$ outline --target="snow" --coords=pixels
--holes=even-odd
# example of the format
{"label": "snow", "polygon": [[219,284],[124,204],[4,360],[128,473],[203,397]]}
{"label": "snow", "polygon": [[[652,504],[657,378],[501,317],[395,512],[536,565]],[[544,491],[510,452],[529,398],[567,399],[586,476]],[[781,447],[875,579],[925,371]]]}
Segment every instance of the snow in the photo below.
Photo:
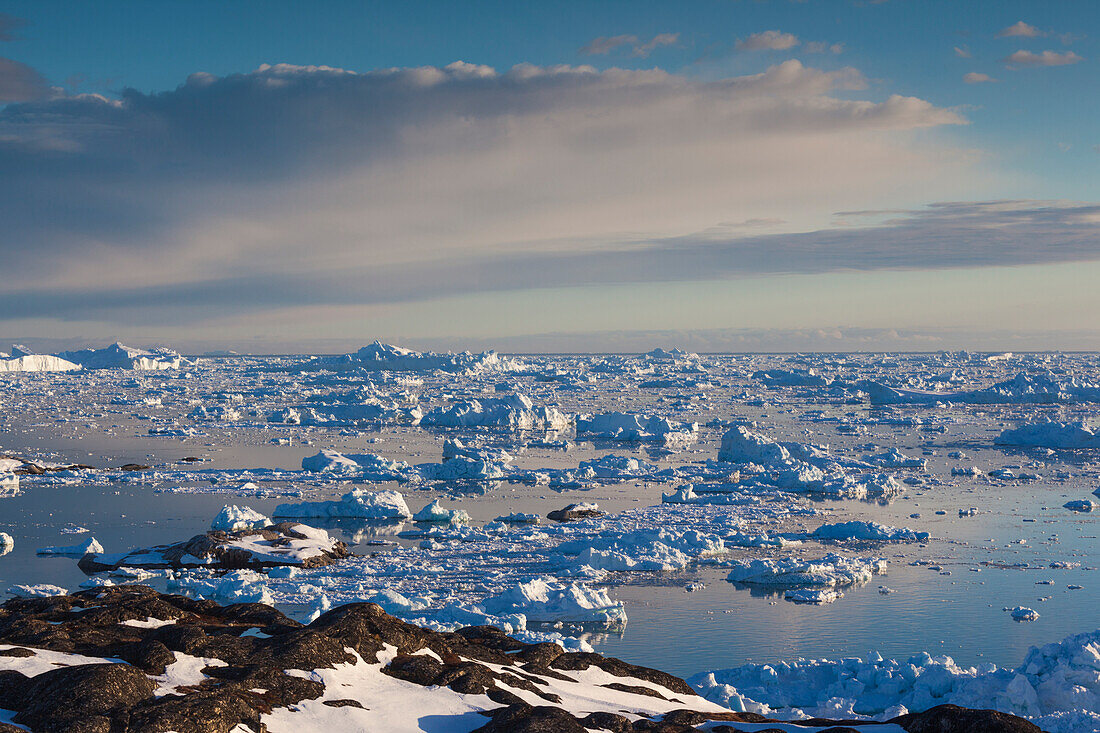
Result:
{"label": "snow", "polygon": [[288,518],[345,517],[365,519],[406,519],[412,516],[402,495],[395,491],[385,491],[371,492],[357,488],[343,495],[340,500],[333,501],[306,502],[295,504],[280,504],[275,509],[274,516]]}
{"label": "snow", "polygon": [[838,660],[801,660],[771,664],[752,664],[695,675],[689,681],[702,695],[719,704],[792,718],[819,715],[837,717],[842,710],[854,717],[885,719],[897,713],[899,706],[918,712],[940,704],[999,710],[1029,718],[1038,726],[1052,733],[1077,733],[1100,728],[1100,630],[1068,637],[1060,642],[1030,648],[1021,666],[1010,669],[988,664],[977,667],[961,667],[950,657],[921,653],[901,662],[875,654],[866,661],[855,657]]}
{"label": "snow", "polygon": [[271,524],[270,519],[247,506],[225,505],[210,525],[212,530],[235,531],[262,527]]}

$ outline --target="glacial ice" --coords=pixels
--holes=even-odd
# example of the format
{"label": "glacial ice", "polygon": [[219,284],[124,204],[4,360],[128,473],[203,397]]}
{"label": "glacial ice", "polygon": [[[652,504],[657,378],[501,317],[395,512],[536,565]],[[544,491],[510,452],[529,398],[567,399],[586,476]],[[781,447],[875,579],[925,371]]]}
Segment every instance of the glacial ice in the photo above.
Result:
{"label": "glacial ice", "polygon": [[342,496],[340,500],[332,501],[305,502],[294,504],[280,504],[275,509],[274,516],[285,518],[336,518],[340,517],[366,519],[407,519],[412,516],[402,495],[395,491],[386,491],[370,492],[356,487]]}

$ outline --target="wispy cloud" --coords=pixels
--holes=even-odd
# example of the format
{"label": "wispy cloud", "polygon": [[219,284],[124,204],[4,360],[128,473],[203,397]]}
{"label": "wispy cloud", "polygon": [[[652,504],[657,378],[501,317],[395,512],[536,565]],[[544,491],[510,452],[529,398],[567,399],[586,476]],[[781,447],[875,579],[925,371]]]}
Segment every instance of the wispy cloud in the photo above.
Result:
{"label": "wispy cloud", "polygon": [[1026,50],[1018,50],[1002,60],[1009,66],[1026,67],[1045,67],[1071,65],[1080,62],[1084,58],[1071,51],[1061,53],[1050,50],[1045,50],[1039,53]]}
{"label": "wispy cloud", "polygon": [[968,72],[963,77],[963,81],[968,84],[975,84],[996,82],[997,80],[987,74],[979,72]]}
{"label": "wispy cloud", "polygon": [[648,57],[651,52],[660,47],[675,45],[679,39],[679,33],[660,33],[645,42],[635,35],[622,35],[607,37],[597,37],[581,48],[578,52],[583,55],[606,55],[619,48],[628,47],[634,57]]}
{"label": "wispy cloud", "polygon": [[968,47],[962,46],[955,46],[954,51],[955,55],[960,58],[966,58],[968,59],[972,57],[972,54]]}
{"label": "wispy cloud", "polygon": [[[504,72],[468,63],[356,73],[334,68],[278,65],[223,77],[197,73],[173,91],[151,94],[128,90],[119,98],[61,94],[0,109],[0,262],[0,320],[33,317],[160,323],[297,306],[310,302],[361,303],[403,302],[458,293],[667,277],[663,272],[706,278],[710,265],[727,274],[790,267],[768,250],[780,239],[722,240],[721,222],[739,222],[731,234],[798,228],[839,208],[972,188],[969,156],[911,130],[966,123],[959,113],[910,96],[864,101],[839,92],[866,87],[863,75],[852,67],[823,72],[791,59],[757,74],[706,81],[665,72],[521,65]],[[787,251],[820,268],[827,252],[803,257],[799,248]],[[686,270],[679,260],[687,253],[704,265]]]}
{"label": "wispy cloud", "polygon": [[799,40],[795,35],[774,30],[768,30],[759,33],[755,33],[743,39],[739,39],[736,43],[736,49],[744,51],[777,50],[787,50],[799,45]]}
{"label": "wispy cloud", "polygon": [[0,13],[0,42],[14,41],[18,39],[17,30],[26,25],[25,20],[8,14]]}

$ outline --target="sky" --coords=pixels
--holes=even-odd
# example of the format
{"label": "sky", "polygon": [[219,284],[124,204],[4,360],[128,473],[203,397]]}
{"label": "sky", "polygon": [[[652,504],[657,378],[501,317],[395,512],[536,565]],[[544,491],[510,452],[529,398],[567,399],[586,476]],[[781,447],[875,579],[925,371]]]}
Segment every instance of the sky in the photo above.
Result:
{"label": "sky", "polygon": [[640,351],[659,346],[711,351],[1100,349],[1100,25],[1100,4],[1088,0],[959,2],[955,0],[739,0],[520,3],[200,1],[2,2],[0,6],[0,339],[45,350],[122,341],[190,351],[335,352],[380,339],[420,348],[496,348],[509,351]]}

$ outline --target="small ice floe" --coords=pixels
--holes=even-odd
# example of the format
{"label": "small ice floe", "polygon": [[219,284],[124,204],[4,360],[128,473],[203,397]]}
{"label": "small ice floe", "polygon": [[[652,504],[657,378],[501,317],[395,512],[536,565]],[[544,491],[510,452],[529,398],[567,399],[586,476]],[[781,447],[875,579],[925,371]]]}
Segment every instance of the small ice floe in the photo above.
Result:
{"label": "small ice floe", "polygon": [[269,518],[247,506],[225,505],[212,522],[211,529],[233,532],[267,526],[272,523]]}
{"label": "small ice floe", "polygon": [[0,498],[7,497],[16,496],[21,493],[19,486],[19,475],[11,472],[0,471]]}
{"label": "small ice floe", "polygon": [[1040,616],[1039,613],[1030,608],[1022,606],[1018,606],[1013,608],[1005,608],[1004,610],[1010,613],[1013,620],[1019,622],[1028,622],[1037,620]]}
{"label": "small ice floe", "polygon": [[14,549],[15,541],[13,537],[6,533],[0,532],[0,556],[8,554]]}
{"label": "small ice floe", "polygon": [[792,589],[785,591],[783,599],[797,603],[821,605],[833,602],[843,597],[844,594],[834,588],[818,588],[814,589],[804,588],[799,589]]}
{"label": "small ice floe", "polygon": [[35,598],[48,597],[64,595],[68,592],[65,588],[50,584],[18,584],[10,586],[7,593],[20,597]]}
{"label": "small ice floe", "polygon": [[896,592],[895,590],[886,586],[879,586],[878,589],[879,594],[883,595],[887,595],[892,594]]}
{"label": "small ice floe", "polygon": [[486,599],[480,603],[485,612],[500,616],[518,613],[524,614],[529,622],[552,623],[559,621],[598,625],[605,628],[624,627],[627,620],[623,603],[612,600],[606,590],[590,587],[577,583],[562,584],[547,578],[538,578],[512,587],[500,594]]}
{"label": "small ice floe", "polygon": [[274,511],[274,517],[297,518],[352,518],[385,520],[410,518],[412,515],[401,493],[394,491],[370,492],[360,488],[356,488],[334,501],[304,502],[296,504],[279,504]]}
{"label": "small ice floe", "polygon": [[846,522],[820,525],[809,537],[818,540],[831,540],[835,541],[852,540],[901,541],[918,541],[922,542],[928,540],[930,535],[926,532],[919,532],[906,528],[899,528],[878,524],[874,522],[853,520]]}
{"label": "small ice floe", "polygon": [[1091,512],[1100,507],[1100,505],[1090,500],[1086,499],[1084,500],[1076,500],[1070,501],[1064,504],[1063,507],[1071,511],[1085,513]]}
{"label": "small ice floe", "polygon": [[496,517],[494,521],[509,524],[539,524],[541,520],[539,514],[513,512],[513,513]]}
{"label": "small ice floe", "polygon": [[964,509],[958,509],[958,517],[965,517],[976,516],[978,513],[978,509],[975,507],[971,507]]}
{"label": "small ice floe", "polygon": [[45,555],[71,557],[75,557],[79,558],[89,554],[102,554],[105,550],[99,542],[93,537],[80,544],[69,546],[55,546],[39,548],[35,553],[39,555]]}
{"label": "small ice floe", "polygon": [[413,520],[419,522],[428,522],[452,524],[468,524],[470,521],[470,515],[463,509],[450,509],[442,507],[441,500],[437,498],[412,516]]}

